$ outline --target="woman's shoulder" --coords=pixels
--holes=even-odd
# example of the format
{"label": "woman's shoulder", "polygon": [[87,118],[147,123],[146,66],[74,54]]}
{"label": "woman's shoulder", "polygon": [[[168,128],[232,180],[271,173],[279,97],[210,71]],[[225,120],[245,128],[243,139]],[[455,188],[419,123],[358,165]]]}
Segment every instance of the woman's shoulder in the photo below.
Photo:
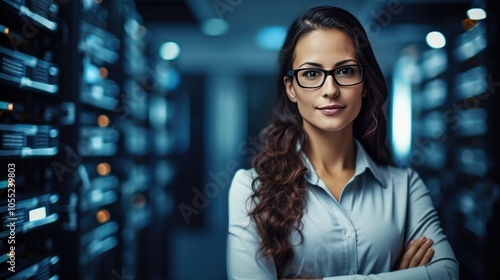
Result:
{"label": "woman's shoulder", "polygon": [[237,190],[244,191],[252,190],[252,184],[254,180],[257,176],[257,174],[254,168],[250,168],[252,169],[241,169],[237,170],[233,178],[230,189],[232,191]]}
{"label": "woman's shoulder", "polygon": [[249,199],[254,193],[252,185],[254,180],[257,176],[257,172],[253,169],[239,169],[235,174],[231,183],[229,191],[229,199],[230,207],[234,207],[238,208],[245,206],[248,210],[251,204]]}
{"label": "woman's shoulder", "polygon": [[252,180],[257,177],[257,174],[254,168],[249,168],[251,169],[241,169],[237,170],[233,178],[233,182],[235,180]]}
{"label": "woman's shoulder", "polygon": [[397,200],[400,201],[406,201],[408,205],[417,205],[416,202],[420,203],[425,200],[431,200],[430,191],[426,183],[413,167],[399,167],[390,166],[386,167],[382,167],[386,170],[385,181],[381,181],[382,189],[385,190],[384,194],[389,194]]}
{"label": "woman's shoulder", "polygon": [[408,167],[403,167],[395,165],[390,163],[386,164],[381,163],[374,160],[372,158],[366,151],[362,143],[357,140],[356,141],[358,151],[356,160],[356,164],[360,163],[361,168],[365,167],[369,168],[378,180],[383,184],[396,179],[397,180],[408,178],[416,175],[416,172],[412,168]]}
{"label": "woman's shoulder", "polygon": [[400,184],[409,185],[413,185],[416,183],[422,181],[418,173],[414,168],[410,167],[402,167],[390,165],[378,165],[379,173],[386,183],[392,182],[396,185],[402,185]]}

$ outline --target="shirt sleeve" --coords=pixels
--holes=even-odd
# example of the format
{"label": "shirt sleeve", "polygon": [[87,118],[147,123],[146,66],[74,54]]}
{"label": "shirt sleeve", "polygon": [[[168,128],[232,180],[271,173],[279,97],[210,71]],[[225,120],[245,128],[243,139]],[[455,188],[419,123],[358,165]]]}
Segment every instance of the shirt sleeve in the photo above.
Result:
{"label": "shirt sleeve", "polygon": [[227,250],[226,254],[228,279],[260,279],[265,280],[270,279],[277,280],[277,274],[274,263],[271,257],[262,257],[259,253],[259,241],[258,234],[248,214],[248,210],[251,209],[251,200],[249,198],[253,192],[252,187],[252,178],[250,170],[239,170],[234,177],[229,192],[229,222],[227,242]]}
{"label": "shirt sleeve", "polygon": [[435,253],[430,263],[424,266],[378,274],[368,275],[356,275],[333,277],[327,277],[323,280],[359,280],[363,279],[368,280],[382,279],[393,280],[401,279],[410,280],[419,280],[423,279],[434,280],[452,280],[459,279],[459,265],[452,249],[441,227],[437,212],[433,204],[429,191],[422,180],[415,171],[411,169],[407,169],[409,181],[408,207],[405,238],[406,246],[410,241],[422,236],[432,239],[434,243],[432,247]]}

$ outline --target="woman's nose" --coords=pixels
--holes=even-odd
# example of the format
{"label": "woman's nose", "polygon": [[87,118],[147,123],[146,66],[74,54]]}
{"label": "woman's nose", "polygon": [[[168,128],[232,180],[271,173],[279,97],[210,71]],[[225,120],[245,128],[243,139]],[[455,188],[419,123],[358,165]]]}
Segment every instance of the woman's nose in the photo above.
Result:
{"label": "woman's nose", "polygon": [[340,89],[338,85],[335,80],[334,80],[332,75],[328,75],[325,81],[325,82],[321,88],[323,92],[323,96],[327,98],[334,98],[338,96],[340,92]]}

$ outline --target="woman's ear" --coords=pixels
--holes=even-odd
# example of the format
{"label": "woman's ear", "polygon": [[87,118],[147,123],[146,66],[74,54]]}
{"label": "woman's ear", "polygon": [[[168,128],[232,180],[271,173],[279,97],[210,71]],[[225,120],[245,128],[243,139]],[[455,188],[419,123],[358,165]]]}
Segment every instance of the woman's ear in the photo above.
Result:
{"label": "woman's ear", "polygon": [[284,75],[283,80],[287,94],[290,100],[295,103],[297,102],[296,95],[293,85],[292,78],[285,76]]}
{"label": "woman's ear", "polygon": [[365,88],[363,88],[362,93],[362,97],[364,97],[368,94],[368,90]]}

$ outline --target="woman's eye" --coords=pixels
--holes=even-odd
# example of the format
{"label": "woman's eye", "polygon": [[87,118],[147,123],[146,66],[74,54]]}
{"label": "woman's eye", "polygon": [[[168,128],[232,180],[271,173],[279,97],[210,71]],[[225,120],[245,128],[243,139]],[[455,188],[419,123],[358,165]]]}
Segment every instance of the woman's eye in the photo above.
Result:
{"label": "woman's eye", "polygon": [[303,76],[313,78],[311,77],[316,77],[320,76],[319,72],[317,71],[309,70],[311,71],[304,71]]}
{"label": "woman's eye", "polygon": [[355,71],[351,68],[349,67],[346,67],[339,69],[337,72],[338,75],[348,75],[353,73]]}

